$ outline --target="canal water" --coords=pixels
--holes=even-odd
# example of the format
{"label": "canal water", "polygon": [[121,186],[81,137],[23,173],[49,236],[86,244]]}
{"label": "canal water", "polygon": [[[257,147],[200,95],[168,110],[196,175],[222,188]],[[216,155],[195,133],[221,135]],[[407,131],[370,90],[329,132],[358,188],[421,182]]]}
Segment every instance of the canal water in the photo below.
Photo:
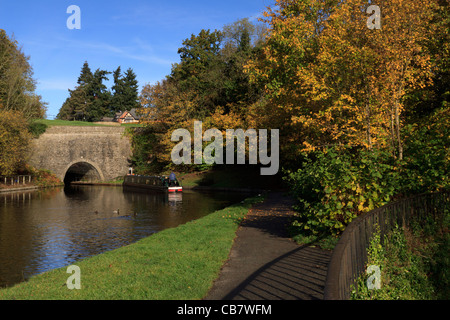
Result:
{"label": "canal water", "polygon": [[164,229],[171,228],[202,217],[232,204],[242,201],[247,195],[241,193],[207,192],[186,191],[181,194],[158,193],[150,191],[128,191],[120,187],[82,186],[68,186],[30,192],[20,192],[0,194],[0,287],[9,286],[23,281],[36,274],[72,264],[78,260],[126,245]]}

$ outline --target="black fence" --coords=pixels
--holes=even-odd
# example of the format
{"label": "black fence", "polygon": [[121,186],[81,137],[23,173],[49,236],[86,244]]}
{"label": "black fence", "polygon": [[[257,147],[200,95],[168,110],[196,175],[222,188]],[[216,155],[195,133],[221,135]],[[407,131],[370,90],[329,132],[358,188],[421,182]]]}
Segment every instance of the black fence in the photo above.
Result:
{"label": "black fence", "polygon": [[413,218],[419,221],[427,219],[431,217],[438,222],[443,222],[445,211],[450,209],[450,191],[437,192],[439,193],[424,194],[390,203],[384,206],[371,211],[357,218],[347,226],[333,252],[331,260],[328,269],[324,295],[324,300],[346,300],[350,298],[352,286],[356,286],[356,281],[360,275],[364,273],[368,259],[367,252],[372,236],[376,230],[376,226],[379,226],[380,234],[382,241],[385,235],[397,225],[401,227],[409,225]]}

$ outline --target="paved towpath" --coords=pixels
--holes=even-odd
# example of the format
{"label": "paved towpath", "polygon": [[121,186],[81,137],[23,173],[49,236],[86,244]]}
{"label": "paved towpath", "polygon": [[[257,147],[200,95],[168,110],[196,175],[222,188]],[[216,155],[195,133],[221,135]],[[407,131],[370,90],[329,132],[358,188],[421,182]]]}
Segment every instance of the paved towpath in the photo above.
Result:
{"label": "paved towpath", "polygon": [[254,206],[240,226],[228,260],[223,267],[218,278],[204,300],[308,300],[323,299],[324,286],[326,278],[327,267],[331,257],[332,252],[309,246],[300,246],[288,237],[286,227],[290,218],[294,213],[291,208],[293,201],[280,192],[269,194],[265,202]]}

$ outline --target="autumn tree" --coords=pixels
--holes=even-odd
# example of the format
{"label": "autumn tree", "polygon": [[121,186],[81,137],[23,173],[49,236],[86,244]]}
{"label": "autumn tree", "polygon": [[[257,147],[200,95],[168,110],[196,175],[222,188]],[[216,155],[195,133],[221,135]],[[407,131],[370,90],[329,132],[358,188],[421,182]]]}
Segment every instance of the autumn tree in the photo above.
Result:
{"label": "autumn tree", "polygon": [[[313,74],[314,87],[324,97],[320,99],[324,104],[317,116],[305,119],[316,123],[331,142],[336,142],[348,145],[360,145],[370,149],[374,147],[383,148],[390,144],[398,159],[403,159],[403,143],[401,135],[404,106],[403,101],[407,90],[414,90],[423,86],[430,80],[431,73],[430,54],[423,47],[423,42],[430,36],[429,29],[432,1],[379,1],[382,18],[382,26],[381,30],[369,29],[366,25],[367,17],[365,1],[350,0],[343,3],[330,14],[325,28],[319,40],[320,48]],[[316,97],[317,93],[313,92],[312,96]]]}
{"label": "autumn tree", "polygon": [[403,159],[404,149],[401,133],[402,129],[402,115],[405,110],[404,99],[408,92],[424,87],[432,82],[432,73],[433,67],[429,50],[425,45],[425,41],[432,36],[432,28],[433,8],[436,2],[432,0],[410,1],[397,0],[382,2],[380,7],[383,13],[383,28],[381,34],[373,40],[380,56],[377,72],[380,84],[377,91],[382,108],[389,116],[389,126],[392,144],[397,150],[396,154],[399,159]]}
{"label": "autumn tree", "polygon": [[29,143],[31,139],[29,124],[33,118],[41,118],[45,115],[46,107],[46,103],[42,102],[42,98],[35,93],[36,86],[36,82],[33,78],[33,71],[29,62],[29,58],[22,51],[18,43],[13,37],[9,37],[4,30],[0,29],[0,151],[0,175],[11,175],[16,173],[25,166]]}
{"label": "autumn tree", "polygon": [[17,111],[5,110],[0,106],[0,175],[12,175],[26,163],[26,155],[28,150],[28,146],[31,139],[31,135],[29,132],[27,122],[23,120],[23,115]]}
{"label": "autumn tree", "polygon": [[[368,28],[367,22],[373,12],[366,12],[372,2],[357,0],[336,1],[278,0],[276,6],[265,13],[265,20],[269,25],[269,34],[259,56],[248,63],[246,69],[253,83],[264,87],[264,100],[251,106],[250,113],[256,123],[269,127],[279,127],[281,131],[280,144],[284,167],[289,170],[287,176],[301,204],[299,225],[306,230],[339,232],[355,217],[385,203],[397,192],[403,191],[399,176],[408,165],[402,159],[412,163],[412,159],[405,159],[405,109],[411,106],[404,102],[420,90],[432,85],[435,72],[433,52],[437,45],[435,34],[444,35],[436,31],[436,0],[406,0],[376,1],[381,13],[381,29]],[[432,175],[442,172],[432,166],[426,169]],[[416,137],[413,144],[424,146],[423,139]],[[442,165],[444,152],[435,157]],[[430,150],[441,144],[436,140]],[[415,153],[409,150],[409,157]]]}
{"label": "autumn tree", "polygon": [[143,122],[149,130],[147,132],[150,136],[157,135],[158,137],[153,154],[149,154],[148,157],[161,162],[170,163],[170,150],[172,145],[171,138],[171,132],[178,128],[187,128],[191,127],[190,122],[193,116],[197,113],[196,109],[197,105],[190,92],[180,92],[176,83],[170,80],[164,80],[152,85],[145,85],[141,93],[140,98],[142,107],[141,112],[143,115]]}
{"label": "autumn tree", "polygon": [[310,126],[305,117],[310,117],[318,113],[321,109],[323,96],[314,94],[322,83],[316,82],[313,70],[316,66],[320,45],[319,41],[328,17],[335,8],[338,1],[328,0],[324,1],[277,1],[276,7],[270,8],[265,12],[262,21],[268,25],[268,32],[266,40],[258,54],[246,64],[245,68],[252,83],[263,90],[264,96],[248,108],[248,119],[255,127],[272,128],[280,129],[281,152],[282,156],[293,161],[297,159],[299,150],[303,149],[302,142],[313,138],[315,144],[320,145],[328,143],[317,126]]}
{"label": "autumn tree", "polygon": [[430,53],[430,60],[432,67],[432,82],[427,84],[423,87],[413,90],[409,90],[405,97],[406,108],[405,109],[406,121],[410,123],[428,121],[428,117],[438,110],[436,109],[448,108],[450,104],[450,42],[450,35],[448,31],[450,28],[450,17],[449,2],[445,0],[437,0],[433,8],[433,16],[429,28],[429,37],[423,41],[424,48]]}
{"label": "autumn tree", "polygon": [[411,1],[407,0],[379,1],[382,17],[382,30],[369,29],[366,22],[369,16],[366,11],[369,4],[365,1],[356,0],[338,1],[290,1],[279,0],[275,11],[269,10],[265,15],[270,26],[270,33],[260,58],[249,63],[248,71],[254,82],[264,85],[268,103],[264,105],[265,113],[277,116],[274,124],[283,127],[288,141],[303,141],[303,151],[332,145],[359,146],[370,149],[375,146],[381,148],[391,145],[399,159],[403,158],[403,146],[401,137],[403,102],[407,90],[425,85],[430,79],[431,71],[428,52],[423,48],[423,42],[429,35],[428,27],[431,17],[432,0]]}
{"label": "autumn tree", "polygon": [[19,111],[25,119],[42,118],[45,114],[47,104],[42,101],[42,97],[35,93],[36,86],[36,82],[33,78],[33,71],[28,58],[22,51],[18,43],[13,37],[9,37],[3,29],[0,29],[0,100],[3,110],[8,110]]}
{"label": "autumn tree", "polygon": [[260,26],[255,26],[245,18],[229,25],[224,26],[223,30],[203,30],[197,35],[193,35],[182,42],[182,47],[177,51],[180,55],[180,62],[174,65],[170,74],[163,80],[155,84],[144,86],[140,96],[144,118],[144,122],[154,133],[159,135],[159,146],[154,148],[155,158],[166,163],[170,163],[170,150],[173,146],[171,139],[171,132],[178,128],[185,128],[192,131],[194,120],[202,120],[204,124],[204,129],[215,128],[222,130],[233,128],[246,128],[246,112],[248,105],[261,98],[261,90],[255,85],[250,83],[249,77],[244,71],[244,65],[249,58],[256,53],[260,46],[264,35]]}

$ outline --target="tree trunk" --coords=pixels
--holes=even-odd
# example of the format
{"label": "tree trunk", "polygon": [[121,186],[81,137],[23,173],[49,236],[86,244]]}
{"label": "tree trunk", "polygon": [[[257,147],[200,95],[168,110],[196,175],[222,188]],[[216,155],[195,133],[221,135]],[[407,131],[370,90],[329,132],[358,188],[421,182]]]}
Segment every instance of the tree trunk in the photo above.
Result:
{"label": "tree trunk", "polygon": [[369,150],[372,150],[371,128],[371,124],[370,101],[370,93],[366,86],[366,108],[365,106],[367,125],[367,141]]}
{"label": "tree trunk", "polygon": [[399,160],[403,160],[403,147],[401,139],[400,127],[399,112],[399,104],[398,99],[396,99],[395,106],[395,114],[396,134],[398,149],[398,154]]}

